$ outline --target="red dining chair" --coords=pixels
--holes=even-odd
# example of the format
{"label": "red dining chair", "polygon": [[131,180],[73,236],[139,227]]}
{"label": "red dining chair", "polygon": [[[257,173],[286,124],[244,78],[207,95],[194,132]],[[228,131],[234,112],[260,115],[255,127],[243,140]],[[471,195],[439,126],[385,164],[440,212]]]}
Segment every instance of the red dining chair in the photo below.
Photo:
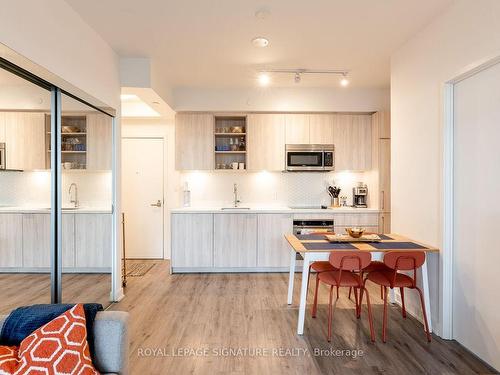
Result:
{"label": "red dining chair", "polygon": [[333,302],[333,288],[345,287],[354,288],[356,300],[356,315],[359,319],[361,315],[361,293],[359,303],[358,302],[357,293],[358,289],[365,292],[366,296],[371,338],[371,342],[375,341],[370,301],[368,292],[365,287],[361,274],[362,270],[370,264],[371,256],[370,252],[354,251],[334,251],[330,253],[329,262],[335,270],[322,272],[318,274],[318,282],[316,285],[312,315],[314,319],[316,317],[319,282],[322,282],[330,286],[328,320],[328,328],[327,341],[331,342],[331,337],[332,323],[334,311]]}
{"label": "red dining chair", "polygon": [[[382,271],[391,270],[381,261],[371,261],[369,265],[362,271],[362,277],[370,272],[378,271]],[[380,286],[380,298],[383,299],[383,288],[384,287]],[[351,299],[351,296],[352,288],[350,288],[348,298]]]}
{"label": "red dining chair", "polygon": [[[422,290],[417,285],[417,269],[421,267],[425,261],[425,252],[421,251],[390,251],[385,254],[384,259],[384,263],[390,270],[375,271],[368,273],[364,283],[369,280],[383,287],[384,291],[383,335],[382,336],[383,342],[386,342],[387,316],[387,307],[388,287],[392,289],[396,287],[400,288],[402,304],[403,317],[406,317],[404,298],[404,288],[415,289],[419,293],[424,322],[424,327],[428,342],[431,342],[431,336],[429,330]],[[413,271],[413,277],[403,273],[397,271]],[[360,300],[362,301],[363,295],[363,288],[361,292]]]}

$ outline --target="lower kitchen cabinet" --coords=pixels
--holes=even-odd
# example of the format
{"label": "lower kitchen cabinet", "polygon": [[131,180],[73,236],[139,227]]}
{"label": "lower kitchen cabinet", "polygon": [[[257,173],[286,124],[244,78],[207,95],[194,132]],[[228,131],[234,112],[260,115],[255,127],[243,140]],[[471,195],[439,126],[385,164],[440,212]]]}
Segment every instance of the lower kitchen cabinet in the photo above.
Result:
{"label": "lower kitchen cabinet", "polygon": [[51,264],[50,243],[51,234],[50,231],[50,224],[51,218],[50,214],[44,213],[38,214],[23,214],[23,226],[23,248],[22,252],[23,260],[23,267],[28,268],[49,268]]}
{"label": "lower kitchen cabinet", "polygon": [[213,267],[213,214],[174,214],[172,217],[171,227],[172,239],[172,268],[196,268]]}
{"label": "lower kitchen cabinet", "polygon": [[23,221],[22,214],[0,214],[0,267],[22,267],[22,255],[23,237],[22,230],[23,226],[22,219]]}
{"label": "lower kitchen cabinet", "polygon": [[[51,265],[50,242],[50,222],[51,218],[50,214],[44,213],[36,214],[31,213],[18,215],[22,217],[22,266],[28,268],[47,268]],[[62,214],[62,247],[63,269],[75,267],[75,242],[74,238],[75,214]]]}
{"label": "lower kitchen cabinet", "polygon": [[94,268],[99,269],[111,267],[112,251],[112,214],[87,214],[81,213],[75,215],[75,268]]}
{"label": "lower kitchen cabinet", "polygon": [[379,232],[382,233],[391,233],[391,214],[388,212],[382,212],[384,213],[380,213],[379,220]]}
{"label": "lower kitchen cabinet", "polygon": [[257,267],[289,267],[290,263],[290,247],[284,236],[291,233],[293,229],[293,214],[258,214],[258,229],[257,252]]}
{"label": "lower kitchen cabinet", "polygon": [[257,267],[257,214],[214,214],[214,267],[221,268],[236,268]]}

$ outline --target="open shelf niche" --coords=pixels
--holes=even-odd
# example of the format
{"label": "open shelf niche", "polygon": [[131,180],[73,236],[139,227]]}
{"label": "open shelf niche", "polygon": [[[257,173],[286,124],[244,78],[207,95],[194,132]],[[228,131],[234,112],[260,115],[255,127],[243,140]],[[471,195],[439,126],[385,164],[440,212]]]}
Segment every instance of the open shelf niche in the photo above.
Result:
{"label": "open shelf niche", "polygon": [[[61,134],[61,159],[62,169],[86,169],[87,161],[87,122],[86,115],[62,115]],[[46,133],[46,143],[47,147],[46,160],[46,164],[47,168],[50,168],[51,159],[50,157],[51,151],[50,147],[51,125],[51,116],[47,114],[45,123]]]}
{"label": "open shelf niche", "polygon": [[[247,159],[246,157],[247,147],[246,128],[247,130],[246,116],[215,116],[214,134],[215,154],[215,170],[245,170],[247,166],[246,163]],[[233,168],[233,163],[238,163],[238,169]]]}

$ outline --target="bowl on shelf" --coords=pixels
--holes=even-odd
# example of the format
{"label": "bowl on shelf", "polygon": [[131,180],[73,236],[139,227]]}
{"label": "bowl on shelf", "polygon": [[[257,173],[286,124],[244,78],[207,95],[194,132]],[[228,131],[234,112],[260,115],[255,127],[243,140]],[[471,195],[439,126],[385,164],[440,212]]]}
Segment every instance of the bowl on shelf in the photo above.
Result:
{"label": "bowl on shelf", "polygon": [[354,227],[352,228],[345,228],[346,231],[350,237],[355,238],[360,238],[363,234],[365,230],[364,228]]}
{"label": "bowl on shelf", "polygon": [[230,129],[231,133],[243,133],[243,127],[241,126],[232,126]]}

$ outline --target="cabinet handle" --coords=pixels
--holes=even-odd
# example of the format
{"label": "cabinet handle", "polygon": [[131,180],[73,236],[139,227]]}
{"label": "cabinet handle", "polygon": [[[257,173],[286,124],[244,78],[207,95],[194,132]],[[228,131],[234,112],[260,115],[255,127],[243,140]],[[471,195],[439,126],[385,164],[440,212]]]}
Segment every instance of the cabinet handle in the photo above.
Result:
{"label": "cabinet handle", "polygon": [[382,189],[381,194],[381,209],[384,210],[385,208],[385,193]]}
{"label": "cabinet handle", "polygon": [[385,231],[385,216],[382,215],[381,218],[382,220],[381,231],[382,235]]}

